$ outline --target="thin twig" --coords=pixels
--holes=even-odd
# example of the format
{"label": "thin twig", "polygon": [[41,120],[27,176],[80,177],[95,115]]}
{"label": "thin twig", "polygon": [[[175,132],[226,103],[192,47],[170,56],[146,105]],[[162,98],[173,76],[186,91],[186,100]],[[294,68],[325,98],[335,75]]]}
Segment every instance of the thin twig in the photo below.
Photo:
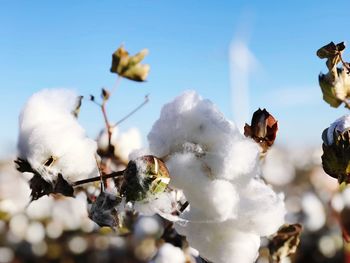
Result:
{"label": "thin twig", "polygon": [[149,102],[149,95],[150,94],[146,95],[143,102],[128,114],[120,120],[110,127],[115,127],[119,125],[121,123],[127,119],[139,110],[145,105]]}

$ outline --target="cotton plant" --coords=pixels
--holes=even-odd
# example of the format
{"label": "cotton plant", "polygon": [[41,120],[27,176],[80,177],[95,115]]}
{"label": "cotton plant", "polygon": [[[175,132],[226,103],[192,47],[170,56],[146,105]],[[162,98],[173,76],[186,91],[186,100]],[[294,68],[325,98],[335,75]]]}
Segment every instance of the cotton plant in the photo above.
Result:
{"label": "cotton plant", "polygon": [[[344,245],[350,243],[349,230],[350,232],[349,223],[350,211],[348,207],[348,201],[350,177],[350,115],[346,114],[336,120],[327,128],[323,131],[322,136],[323,143],[322,146],[323,153],[321,158],[323,169],[327,174],[338,181],[339,185],[338,191],[334,193],[330,201],[333,216],[339,224],[343,234],[345,257],[349,258],[348,251]],[[326,63],[328,70],[328,74],[320,74],[319,78],[319,82],[323,95],[324,100],[333,107],[337,107],[343,103],[346,109],[350,109],[349,98],[350,98],[349,63],[342,57],[346,46],[343,42],[336,44],[332,42],[318,49],[317,54],[321,59],[327,59]]]}
{"label": "cotton plant", "polygon": [[[115,234],[133,234],[133,246],[142,246],[151,239],[151,250],[141,255],[139,259],[155,262],[170,262],[169,256],[174,262],[187,262],[195,257],[215,263],[228,262],[252,263],[257,259],[262,237],[270,237],[279,232],[284,225],[286,212],[283,194],[275,192],[261,177],[261,165],[275,140],[278,127],[276,119],[264,109],[254,112],[250,125],[246,124],[243,136],[233,122],[229,121],[210,100],[203,99],[195,91],[187,91],[163,107],[159,118],[154,124],[148,136],[149,148],[134,150],[140,147],[140,136],[137,130],[133,129],[124,134],[119,132],[119,124],[149,102],[148,97],[126,117],[116,122],[112,122],[107,112],[107,105],[116,87],[110,89],[102,88],[100,99],[92,95],[88,99],[100,108],[105,125],[96,141],[87,137],[78,120],[79,110],[83,102],[82,97],[71,91],[63,89],[43,90],[31,96],[20,114],[19,129],[17,170],[31,176],[29,183],[31,190],[31,201],[27,212],[30,220],[41,219],[53,214],[55,219],[46,228],[53,238],[66,229],[71,230],[84,227],[79,224],[89,218],[101,227],[109,227],[115,230]],[[116,86],[122,78],[141,82],[145,81],[150,67],[141,63],[147,53],[146,49],[132,56],[121,46],[113,55],[111,72],[118,75]],[[154,220],[161,217],[165,228],[158,227]],[[274,250],[279,251],[285,243],[279,241]],[[288,255],[295,251],[288,251],[280,255]],[[159,238],[165,243],[156,243]]]}

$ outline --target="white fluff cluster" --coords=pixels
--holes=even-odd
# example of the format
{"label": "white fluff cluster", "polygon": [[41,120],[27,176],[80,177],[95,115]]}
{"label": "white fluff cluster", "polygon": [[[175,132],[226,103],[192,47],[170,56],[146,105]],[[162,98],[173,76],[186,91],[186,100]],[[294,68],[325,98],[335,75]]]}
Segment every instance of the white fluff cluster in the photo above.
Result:
{"label": "white fluff cluster", "polygon": [[329,144],[332,144],[334,139],[333,137],[334,131],[342,133],[345,131],[350,130],[350,115],[348,114],[349,115],[345,115],[338,119],[333,123],[330,126],[327,131],[327,139]]}
{"label": "white fluff cluster", "polygon": [[[19,157],[28,161],[34,169],[40,172],[41,176],[48,181],[52,181],[56,179],[58,173],[62,173],[63,177],[70,182],[86,178],[96,174],[97,171],[95,158],[96,146],[96,142],[86,137],[84,129],[81,127],[72,113],[76,106],[78,97],[73,91],[62,89],[45,89],[31,96],[22,110],[19,120],[19,139],[18,143]],[[49,165],[44,165],[51,157],[54,161]]]}
{"label": "white fluff cluster", "polygon": [[259,173],[259,147],[255,142],[242,136],[234,124],[226,119],[220,111],[208,100],[204,100],[194,92],[186,92],[163,107],[159,120],[155,123],[148,137],[151,153],[164,159],[169,170],[171,179],[170,185],[175,188],[182,189],[191,206],[180,216],[185,220],[181,220],[176,226],[178,233],[186,236],[191,246],[198,250],[201,256],[216,263],[225,262],[253,262],[256,258],[260,244],[260,236],[272,235],[284,222],[285,210],[283,196],[276,194],[273,190],[257,177]]}

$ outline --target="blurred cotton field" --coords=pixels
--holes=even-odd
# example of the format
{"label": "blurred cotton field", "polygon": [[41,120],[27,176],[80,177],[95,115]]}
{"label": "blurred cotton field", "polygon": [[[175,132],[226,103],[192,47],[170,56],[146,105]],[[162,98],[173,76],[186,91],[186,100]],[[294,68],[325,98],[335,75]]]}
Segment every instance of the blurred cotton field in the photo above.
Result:
{"label": "blurred cotton field", "polygon": [[[88,218],[86,195],[82,193],[78,194],[76,198],[57,196],[46,196],[29,204],[30,190],[26,178],[15,170],[12,160],[2,160],[0,168],[0,209],[1,213],[0,234],[0,262],[143,262],[202,262],[198,257],[198,251],[191,248],[183,249],[183,241],[174,234],[168,234],[167,223],[158,216],[144,216],[137,219],[134,226],[133,235],[119,235],[106,228],[100,228]],[[340,262],[344,255],[343,244],[337,214],[350,206],[350,190],[346,190],[340,194],[336,193],[337,183],[334,179],[327,177],[320,166],[321,149],[309,149],[293,151],[275,146],[268,154],[262,168],[264,180],[280,191],[284,191],[287,214],[287,222],[293,223],[300,222],[304,227],[299,248],[296,255],[284,262]],[[266,256],[268,240],[262,238],[259,258],[256,262],[269,262]],[[211,246],[218,244],[223,245],[220,240],[212,241]],[[166,243],[162,239],[165,234],[169,235]],[[237,233],[233,233],[233,237],[244,238]],[[169,238],[173,235],[174,239]]]}

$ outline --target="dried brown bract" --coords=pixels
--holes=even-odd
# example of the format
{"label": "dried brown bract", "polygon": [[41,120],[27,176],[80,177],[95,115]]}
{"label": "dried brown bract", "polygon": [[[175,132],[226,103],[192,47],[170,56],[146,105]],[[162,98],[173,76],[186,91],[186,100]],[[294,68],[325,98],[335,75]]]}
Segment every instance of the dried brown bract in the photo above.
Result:
{"label": "dried brown bract", "polygon": [[250,137],[256,141],[260,145],[265,153],[271,145],[272,146],[275,140],[278,128],[278,123],[276,119],[265,109],[261,110],[260,108],[254,112],[251,122],[251,125],[246,124],[244,128],[244,134],[246,137]]}

